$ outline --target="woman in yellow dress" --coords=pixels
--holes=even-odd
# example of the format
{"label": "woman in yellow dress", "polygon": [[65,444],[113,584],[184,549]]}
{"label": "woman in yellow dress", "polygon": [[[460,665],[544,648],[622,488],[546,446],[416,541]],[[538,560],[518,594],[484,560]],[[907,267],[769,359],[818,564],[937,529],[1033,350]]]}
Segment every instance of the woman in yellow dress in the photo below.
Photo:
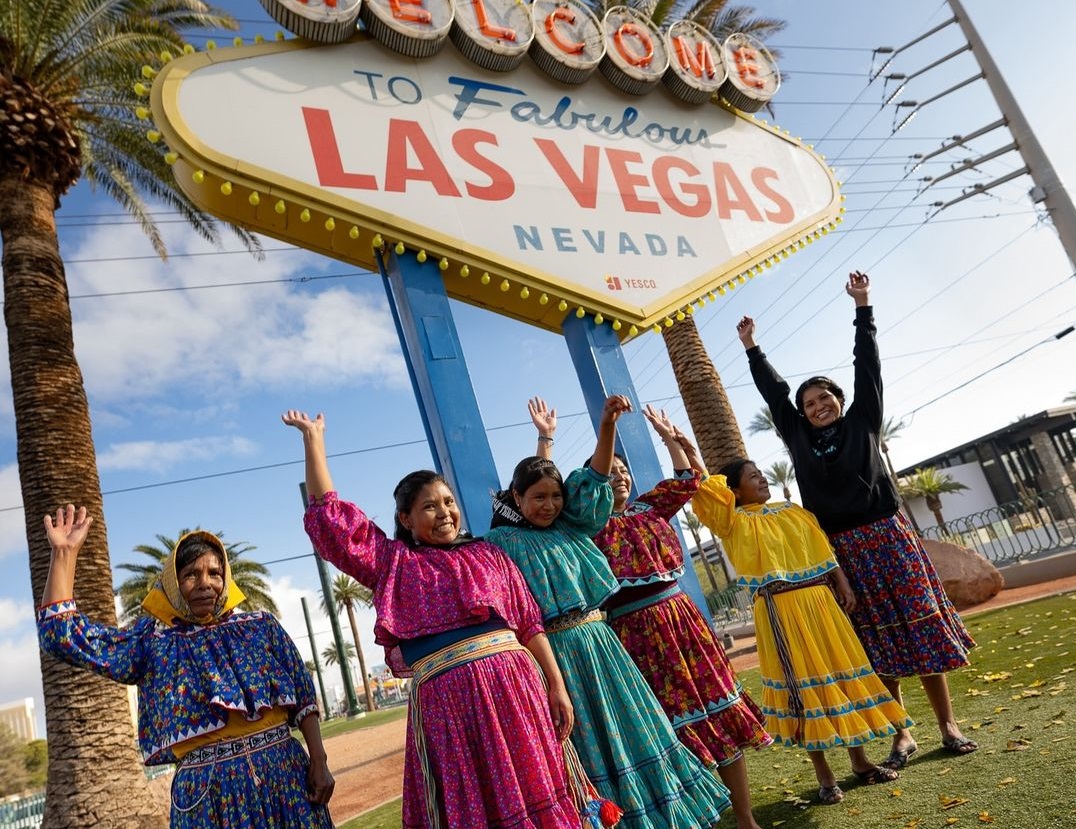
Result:
{"label": "woman in yellow dress", "polygon": [[[768,733],[785,745],[807,749],[819,784],[819,801],[828,805],[842,801],[843,794],[825,756],[828,749],[846,747],[854,775],[866,785],[894,780],[899,773],[870,762],[863,747],[872,740],[889,737],[913,723],[903,708],[889,693],[874,671],[845,613],[854,608],[855,598],[814,515],[791,502],[768,504],[770,494],[766,478],[753,462],[742,460],[725,465],[719,474],[705,479],[691,503],[698,520],[719,535],[739,576],[738,583],[748,588],[755,601],[755,626],[763,685],[762,704]],[[702,467],[696,453],[691,462]]]}

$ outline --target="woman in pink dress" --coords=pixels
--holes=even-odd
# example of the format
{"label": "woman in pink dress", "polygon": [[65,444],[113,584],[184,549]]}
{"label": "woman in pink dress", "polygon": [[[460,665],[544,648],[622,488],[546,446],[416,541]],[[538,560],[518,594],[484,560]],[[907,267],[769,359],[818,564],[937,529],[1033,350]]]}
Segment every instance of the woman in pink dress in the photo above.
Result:
{"label": "woman in pink dress", "polygon": [[372,590],[376,612],[375,640],[386,649],[386,661],[396,676],[412,677],[404,776],[403,825],[406,829],[471,829],[475,827],[525,827],[537,829],[579,829],[581,821],[568,784],[560,740],[566,740],[574,723],[572,707],[542,627],[541,615],[517,568],[500,548],[460,532],[460,510],[444,478],[431,471],[412,472],[396,486],[395,538],[389,538],[357,506],[338,499],[329,473],[324,442],[324,418],[289,409],[281,419],[303,435],[309,505],[304,524],[318,554]]}

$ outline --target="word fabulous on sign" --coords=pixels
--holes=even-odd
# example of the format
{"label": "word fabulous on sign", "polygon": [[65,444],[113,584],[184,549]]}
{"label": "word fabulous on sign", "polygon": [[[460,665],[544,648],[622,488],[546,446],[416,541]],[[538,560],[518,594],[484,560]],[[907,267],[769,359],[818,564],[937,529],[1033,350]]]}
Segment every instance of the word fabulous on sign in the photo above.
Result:
{"label": "word fabulous on sign", "polygon": [[462,55],[482,68],[498,72],[512,71],[529,55],[537,66],[559,82],[581,84],[597,69],[614,87],[633,95],[646,95],[661,81],[676,97],[694,104],[704,103],[717,93],[742,111],[754,112],[766,105],[777,91],[780,77],[774,59],[761,43],[746,35],[736,33],[721,43],[709,32],[690,20],[677,21],[665,33],[640,11],[626,6],[610,7],[601,21],[581,0],[535,0],[530,6],[518,0],[366,0],[360,4],[357,0],[260,0],[276,21],[301,37],[328,43],[340,42],[342,33],[355,31],[355,20],[360,17],[369,34],[387,47],[410,58],[432,58],[450,38]]}

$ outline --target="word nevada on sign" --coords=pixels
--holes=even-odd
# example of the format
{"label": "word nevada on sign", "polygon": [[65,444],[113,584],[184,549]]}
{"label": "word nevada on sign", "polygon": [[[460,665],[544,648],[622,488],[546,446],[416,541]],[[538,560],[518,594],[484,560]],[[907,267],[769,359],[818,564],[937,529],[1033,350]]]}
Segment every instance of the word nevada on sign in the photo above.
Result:
{"label": "word nevada on sign", "polygon": [[456,47],[413,58],[361,33],[337,45],[316,45],[302,40],[210,51],[170,60],[157,75],[152,90],[153,137],[162,139],[181,188],[206,210],[250,229],[374,270],[380,259],[410,250],[440,263],[447,292],[452,297],[557,331],[567,313],[593,314],[597,323],[610,323],[623,339],[691,312],[691,303],[735,285],[831,228],[840,211],[836,182],[823,160],[800,142],[718,101],[690,104],[664,84],[643,97],[596,78],[578,85],[555,79],[533,61],[521,61],[508,72],[482,68]]}

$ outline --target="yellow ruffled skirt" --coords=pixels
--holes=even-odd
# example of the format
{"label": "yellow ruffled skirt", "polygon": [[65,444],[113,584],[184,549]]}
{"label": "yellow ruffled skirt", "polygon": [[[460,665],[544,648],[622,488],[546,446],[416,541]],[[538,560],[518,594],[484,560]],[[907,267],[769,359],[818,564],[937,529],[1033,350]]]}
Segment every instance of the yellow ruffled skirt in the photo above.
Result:
{"label": "yellow ruffled skirt", "polygon": [[893,735],[897,727],[907,727],[913,724],[905,709],[894,700],[874,671],[847,617],[837,604],[828,586],[814,586],[776,594],[773,598],[777,615],[786,641],[794,677],[804,708],[803,720],[791,713],[787,681],[778,658],[773,631],[762,596],[755,599],[756,636],[763,684],[762,709],[766,717],[766,728],[776,741],[788,746],[799,746],[811,751],[862,745],[872,740]]}

